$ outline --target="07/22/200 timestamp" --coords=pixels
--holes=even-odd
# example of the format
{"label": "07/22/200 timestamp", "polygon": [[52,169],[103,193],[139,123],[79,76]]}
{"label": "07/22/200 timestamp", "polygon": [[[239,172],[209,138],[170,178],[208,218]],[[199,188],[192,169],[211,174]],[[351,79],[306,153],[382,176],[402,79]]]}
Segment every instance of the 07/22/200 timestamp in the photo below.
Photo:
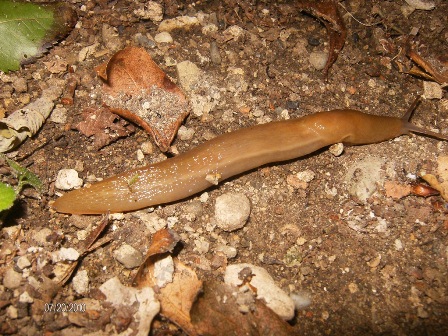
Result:
{"label": "07/22/200 timestamp", "polygon": [[57,312],[55,313],[62,312],[85,312],[86,310],[86,304],[84,303],[45,303],[44,310],[45,313],[52,312]]}

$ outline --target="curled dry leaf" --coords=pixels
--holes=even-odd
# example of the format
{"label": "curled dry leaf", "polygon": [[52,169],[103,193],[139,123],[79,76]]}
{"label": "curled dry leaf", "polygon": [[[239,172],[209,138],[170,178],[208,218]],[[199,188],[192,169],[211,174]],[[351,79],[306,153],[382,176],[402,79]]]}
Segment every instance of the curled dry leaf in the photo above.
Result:
{"label": "curled dry leaf", "polygon": [[118,138],[127,136],[131,134],[135,131],[134,127],[122,119],[105,108],[96,109],[90,108],[86,108],[82,113],[83,120],[74,127],[88,137],[94,136],[94,146],[99,149],[118,139]]}
{"label": "curled dry leaf", "polygon": [[300,9],[314,16],[323,23],[329,36],[329,55],[324,68],[325,77],[327,77],[329,69],[336,60],[345,43],[347,32],[342,17],[337,8],[337,1],[333,0],[323,0],[311,1],[301,0],[296,2],[296,6]]}
{"label": "curled dry leaf", "polygon": [[196,334],[205,335],[293,335],[291,326],[271,310],[260,300],[256,300],[254,304],[254,311],[250,310],[244,314],[239,311],[239,306],[234,295],[233,291],[229,286],[210,282],[204,284],[203,294],[195,303],[191,311],[191,318]]}
{"label": "curled dry leaf", "polygon": [[411,188],[412,193],[417,196],[427,197],[432,196],[438,195],[440,194],[439,191],[432,187],[421,183],[414,185]]}
{"label": "curled dry leaf", "polygon": [[143,48],[128,47],[116,53],[108,62],[96,68],[98,74],[104,81],[104,90],[103,102],[111,108],[113,112],[139,125],[152,135],[156,143],[162,151],[167,151],[180,125],[189,112],[188,102],[184,94],[157,65]]}
{"label": "curled dry leaf", "polygon": [[15,111],[7,117],[0,120],[0,152],[6,152],[15,148],[27,138],[33,136],[40,128],[53,109],[54,105],[54,101],[62,94],[61,82],[59,81],[52,87],[43,91],[42,96],[24,107]]}
{"label": "curled dry leaf", "polygon": [[[416,76],[429,80],[434,81],[443,86],[448,85],[448,59],[446,55],[433,55],[429,54],[430,50],[426,47],[422,45],[419,47],[419,43],[415,41],[412,41],[412,36],[408,36],[397,39],[400,41],[400,52],[394,58],[394,63],[400,72],[401,72]],[[425,50],[425,52],[421,52],[420,49]]]}
{"label": "curled dry leaf", "polygon": [[[186,332],[191,335],[195,335],[190,319],[190,310],[195,300],[198,293],[202,287],[202,283],[198,278],[195,272],[190,268],[181,263],[178,259],[173,258],[175,271],[171,282],[158,290],[158,296],[161,306],[161,314],[168,318],[174,323],[178,325]],[[138,288],[153,287],[157,286],[157,280],[154,274],[154,263],[166,257],[167,253],[173,249],[179,240],[179,236],[172,230],[164,229],[159,231],[155,234],[147,255],[146,260],[140,268],[135,279],[134,283]]]}

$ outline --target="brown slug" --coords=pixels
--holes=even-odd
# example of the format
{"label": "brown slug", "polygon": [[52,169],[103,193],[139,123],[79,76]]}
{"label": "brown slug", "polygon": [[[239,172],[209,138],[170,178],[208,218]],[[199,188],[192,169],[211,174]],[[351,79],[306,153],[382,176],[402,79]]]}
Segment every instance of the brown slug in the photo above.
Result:
{"label": "brown slug", "polygon": [[89,186],[69,192],[55,201],[52,206],[57,212],[75,214],[99,214],[109,212],[125,212],[179,200],[195,194],[233,176],[268,163],[283,161],[300,157],[335,143],[358,145],[382,142],[410,132],[414,132],[444,140],[448,140],[447,136],[422,129],[408,122],[418,102],[416,100],[403,118],[376,116],[349,109],[320,112],[300,118],[259,125],[224,134],[202,144],[187,152],[165,161],[128,171]]}

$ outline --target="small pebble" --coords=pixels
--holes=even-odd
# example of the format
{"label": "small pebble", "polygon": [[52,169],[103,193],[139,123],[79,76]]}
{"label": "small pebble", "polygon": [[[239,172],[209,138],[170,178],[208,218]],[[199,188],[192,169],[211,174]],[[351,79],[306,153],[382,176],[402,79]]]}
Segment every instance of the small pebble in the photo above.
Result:
{"label": "small pebble", "polygon": [[299,179],[305,182],[311,182],[315,177],[315,173],[309,169],[304,171],[299,172],[296,174]]}
{"label": "small pebble", "polygon": [[197,65],[190,61],[184,61],[177,64],[176,67],[179,79],[180,85],[187,91],[191,91],[196,83],[199,81],[202,76],[202,72]]}
{"label": "small pebble", "polygon": [[47,237],[51,235],[53,231],[48,228],[44,228],[40,230],[32,235],[33,240],[37,243],[38,246],[45,246],[49,245],[49,242],[47,241]]}
{"label": "small pebble", "polygon": [[27,291],[23,292],[19,297],[19,302],[24,303],[33,303],[34,301],[34,300]]}
{"label": "small pebble", "polygon": [[19,287],[21,283],[22,277],[22,275],[14,270],[13,268],[9,268],[4,272],[3,277],[3,284],[6,288],[10,289],[14,289]]}
{"label": "small pebble", "polygon": [[65,124],[67,120],[67,109],[63,107],[55,108],[54,108],[51,114],[50,119],[52,122],[61,124]]}
{"label": "small pebble", "polygon": [[344,150],[344,146],[343,143],[338,143],[330,146],[329,151],[331,154],[337,157],[341,155],[342,154]]}
{"label": "small pebble", "polygon": [[159,22],[163,20],[163,6],[160,4],[154,1],[145,1],[144,6],[141,6],[138,10],[134,10],[134,14],[144,20],[150,20],[155,23]]}
{"label": "small pebble", "polygon": [[59,251],[56,251],[52,253],[53,262],[56,263],[60,261],[66,261],[64,260],[74,261],[78,260],[78,259],[80,255],[78,251],[77,251],[73,248],[66,248],[62,247]]}
{"label": "small pebble", "polygon": [[244,37],[245,31],[244,29],[236,25],[233,25],[224,30],[222,34],[227,37],[236,40],[238,40]]}
{"label": "small pebble", "polygon": [[17,263],[17,267],[22,270],[32,265],[26,256],[22,256],[18,258]]}
{"label": "small pebble", "polygon": [[258,299],[264,300],[267,306],[271,309],[284,320],[289,320],[293,318],[295,305],[293,300],[280,288],[276,284],[274,280],[264,268],[245,263],[240,264],[230,265],[225,270],[224,281],[226,284],[238,287],[243,284],[243,280],[241,278],[242,273],[246,274],[246,270],[255,276],[246,278],[250,280],[250,286],[248,286],[250,290],[254,291]]}
{"label": "small pebble", "polygon": [[294,303],[296,311],[297,310],[301,310],[307,308],[311,303],[311,297],[310,293],[306,292],[300,292],[296,293],[291,293],[290,296]]}
{"label": "small pebble", "polygon": [[11,319],[17,319],[18,317],[18,312],[17,308],[11,305],[6,308],[6,312],[7,316]]}
{"label": "small pebble", "polygon": [[158,43],[173,43],[173,39],[171,35],[167,32],[162,32],[160,33],[159,33],[154,36],[154,40]]}
{"label": "small pebble", "polygon": [[87,270],[82,270],[77,272],[75,276],[73,277],[72,284],[73,288],[76,293],[81,295],[87,293],[89,289],[89,278]]}
{"label": "small pebble", "polygon": [[169,254],[168,256],[162,259],[155,262],[154,265],[154,271],[153,275],[156,280],[156,283],[159,288],[161,288],[165,287],[168,283],[173,283],[174,263],[173,259]]}
{"label": "small pebble", "polygon": [[198,18],[189,16],[180,16],[170,19],[163,20],[159,25],[158,30],[162,32],[162,31],[166,31],[169,32],[175,29],[188,29],[191,27],[199,24],[199,22]]}
{"label": "small pebble", "polygon": [[316,70],[320,70],[324,69],[325,66],[328,58],[328,54],[325,52],[312,52],[309,57],[309,61],[310,63]]}
{"label": "small pebble", "polygon": [[247,221],[250,214],[251,208],[250,202],[248,198],[243,194],[237,193],[228,193],[220,196],[216,199],[215,208],[215,216],[218,226],[222,229],[226,231],[233,231],[239,229],[243,227]]}
{"label": "small pebble", "polygon": [[147,142],[143,142],[140,147],[143,153],[144,154],[148,155],[153,153],[153,146],[151,142],[149,141],[145,141]]}
{"label": "small pebble", "polygon": [[195,132],[193,129],[189,128],[186,127],[182,125],[179,129],[178,132],[178,138],[183,141],[190,140],[192,139]]}
{"label": "small pebble", "polygon": [[56,188],[63,190],[70,190],[75,188],[79,188],[83,185],[83,181],[82,179],[78,177],[78,173],[76,170],[72,169],[61,169],[58,173],[55,184]]}
{"label": "small pebble", "polygon": [[235,247],[221,244],[214,249],[217,252],[221,252],[229,259],[235,258],[237,255],[237,250]]}
{"label": "small pebble", "polygon": [[437,83],[428,81],[424,81],[423,84],[423,92],[424,90],[423,97],[426,99],[442,99],[443,95],[443,91],[441,86]]}
{"label": "small pebble", "polygon": [[144,157],[145,159],[143,151],[140,149],[138,149],[136,155],[137,153],[137,159],[140,163],[141,162],[144,160]]}
{"label": "small pebble", "polygon": [[28,88],[26,79],[22,77],[18,77],[13,80],[12,85],[15,91],[20,93],[27,92],[27,90]]}
{"label": "small pebble", "polygon": [[118,249],[114,251],[114,255],[115,259],[125,266],[126,268],[131,269],[137,267],[142,263],[143,257],[141,253],[133,247],[127,244],[122,244]]}

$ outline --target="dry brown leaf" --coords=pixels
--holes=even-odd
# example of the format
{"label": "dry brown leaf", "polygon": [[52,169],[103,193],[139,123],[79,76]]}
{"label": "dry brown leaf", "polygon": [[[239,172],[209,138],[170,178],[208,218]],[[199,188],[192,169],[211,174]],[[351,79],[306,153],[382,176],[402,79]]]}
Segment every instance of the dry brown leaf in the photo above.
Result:
{"label": "dry brown leaf", "polygon": [[173,230],[167,229],[163,229],[156,232],[153,237],[150,247],[145,257],[144,261],[140,267],[133,281],[134,286],[136,286],[140,288],[146,286],[152,286],[152,282],[148,284],[148,280],[147,278],[149,269],[153,266],[154,262],[163,257],[164,257],[167,252],[171,252],[179,241],[180,239],[179,235]]}
{"label": "dry brown leaf", "polygon": [[166,317],[179,326],[187,333],[191,335],[195,335],[194,328],[191,323],[190,315],[190,311],[196,298],[202,287],[202,281],[199,280],[195,272],[190,268],[186,266],[176,259],[174,259],[175,271],[173,281],[160,290],[159,298],[161,305],[161,314]]}
{"label": "dry brown leaf", "polygon": [[323,23],[329,36],[329,56],[325,65],[324,70],[325,77],[327,77],[329,69],[336,60],[345,43],[347,32],[342,17],[337,8],[337,1],[333,0],[321,0],[313,1],[302,0],[295,2],[298,8],[314,16]]}
{"label": "dry brown leaf", "polygon": [[202,295],[198,298],[191,311],[191,319],[194,329],[198,335],[204,335],[226,336],[233,335],[249,335],[253,336],[260,335],[274,335],[283,336],[292,335],[292,327],[266,306],[263,302],[256,300],[254,310],[244,314],[240,312],[235,298],[232,294],[233,290],[228,286],[223,284],[209,283],[205,283]]}
{"label": "dry brown leaf", "polygon": [[116,53],[107,63],[97,67],[96,72],[105,81],[103,102],[112,108],[113,112],[139,125],[152,135],[156,143],[162,151],[167,151],[180,125],[189,112],[189,106],[184,94],[157,65],[143,48],[128,47]]}
{"label": "dry brown leaf", "polygon": [[[191,335],[195,334],[190,321],[190,310],[196,297],[202,286],[202,282],[198,278],[195,272],[190,268],[181,263],[178,259],[173,259],[175,269],[172,282],[167,284],[163,287],[158,289],[158,296],[161,306],[160,313],[182,328],[186,332]],[[140,268],[134,280],[134,285],[139,288],[148,287],[153,287],[157,288],[157,282],[154,273],[154,263],[166,257],[169,252],[171,252],[180,239],[175,231],[167,229],[161,229],[154,236],[145,261]]]}
{"label": "dry brown leaf", "polygon": [[134,127],[105,108],[95,109],[91,108],[87,108],[82,112],[83,120],[74,127],[88,137],[94,136],[94,146],[99,149],[118,139],[118,138],[127,136],[131,134],[135,131]]}

